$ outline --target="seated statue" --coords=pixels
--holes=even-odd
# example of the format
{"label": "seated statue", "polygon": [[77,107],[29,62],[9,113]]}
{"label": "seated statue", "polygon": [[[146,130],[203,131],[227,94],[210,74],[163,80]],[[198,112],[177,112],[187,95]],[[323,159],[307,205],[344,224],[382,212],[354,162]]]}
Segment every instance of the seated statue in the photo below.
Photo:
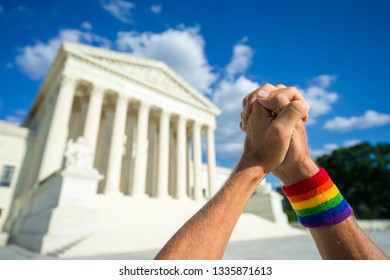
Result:
{"label": "seated statue", "polygon": [[66,163],[65,161],[66,168],[93,169],[93,154],[88,147],[83,137],[78,137],[76,141],[69,139],[66,148],[65,153]]}

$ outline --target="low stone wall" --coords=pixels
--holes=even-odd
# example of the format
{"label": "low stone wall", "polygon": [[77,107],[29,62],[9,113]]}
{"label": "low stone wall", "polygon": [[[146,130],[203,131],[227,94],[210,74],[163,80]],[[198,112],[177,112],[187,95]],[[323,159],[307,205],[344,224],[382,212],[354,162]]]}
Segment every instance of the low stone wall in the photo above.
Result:
{"label": "low stone wall", "polygon": [[2,232],[0,230],[0,247],[7,245],[8,239],[8,233]]}
{"label": "low stone wall", "polygon": [[[361,228],[366,231],[383,231],[389,229],[390,229],[390,220],[382,219],[375,219],[371,220],[358,220],[358,223]],[[290,225],[294,227],[302,228],[302,226],[298,223],[300,222],[290,222]]]}
{"label": "low stone wall", "polygon": [[390,229],[390,220],[380,219],[382,220],[377,219],[379,220],[358,220],[358,223],[360,227],[364,230],[371,231],[381,231],[385,230]]}
{"label": "low stone wall", "polygon": [[20,215],[14,217],[10,233],[10,241],[41,254],[51,253],[69,245],[89,235],[96,230],[98,222],[96,208],[95,208],[97,189],[97,184],[101,177],[95,169],[73,169],[69,168],[65,170],[54,174],[47,179],[41,182],[38,187],[27,191],[20,199],[25,207],[19,211]]}

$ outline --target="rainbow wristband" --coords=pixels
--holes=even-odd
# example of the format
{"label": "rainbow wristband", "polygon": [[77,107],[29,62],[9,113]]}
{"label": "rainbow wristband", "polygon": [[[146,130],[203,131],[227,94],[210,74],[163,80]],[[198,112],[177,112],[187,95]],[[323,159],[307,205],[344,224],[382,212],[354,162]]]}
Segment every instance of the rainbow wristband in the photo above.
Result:
{"label": "rainbow wristband", "polygon": [[283,191],[286,195],[298,217],[299,222],[305,227],[312,228],[337,224],[343,221],[352,215],[353,211],[351,207],[344,198],[330,178],[325,169],[321,168],[319,172],[312,177],[291,186],[283,186]]}

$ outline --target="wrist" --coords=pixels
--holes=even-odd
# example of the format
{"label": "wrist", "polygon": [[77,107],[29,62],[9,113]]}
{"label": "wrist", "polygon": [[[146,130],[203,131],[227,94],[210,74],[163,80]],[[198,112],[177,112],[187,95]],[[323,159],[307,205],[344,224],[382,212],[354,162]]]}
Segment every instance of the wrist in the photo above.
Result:
{"label": "wrist", "polygon": [[241,157],[236,166],[234,170],[234,172],[246,172],[248,176],[249,176],[254,180],[262,180],[266,175],[267,174],[262,165],[255,157],[251,156],[251,154],[244,152]]}
{"label": "wrist", "polygon": [[344,198],[325,170],[326,169],[320,169],[318,173],[307,179],[289,186],[283,186],[282,190],[287,197],[297,215],[299,221],[304,227],[313,228],[334,225],[342,222],[352,215],[353,211],[351,207]]}
{"label": "wrist", "polygon": [[291,166],[291,168],[285,168],[281,170],[275,170],[274,175],[280,179],[285,186],[290,186],[307,179],[312,177],[313,176],[318,173],[319,169],[315,162],[310,158],[298,164]]}

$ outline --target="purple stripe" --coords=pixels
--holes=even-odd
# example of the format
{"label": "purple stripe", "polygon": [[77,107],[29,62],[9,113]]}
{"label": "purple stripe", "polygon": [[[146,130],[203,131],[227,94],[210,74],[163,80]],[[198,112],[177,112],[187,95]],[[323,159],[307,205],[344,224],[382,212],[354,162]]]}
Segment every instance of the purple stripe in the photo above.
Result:
{"label": "purple stripe", "polygon": [[300,216],[298,215],[299,222],[302,224],[309,224],[318,222],[322,222],[327,220],[345,211],[349,206],[349,205],[345,199],[343,199],[339,204],[335,206],[320,213],[312,215],[306,216]]}
{"label": "purple stripe", "polygon": [[311,223],[302,223],[303,226],[308,228],[312,228],[324,226],[333,225],[337,224],[343,221],[352,215],[353,211],[350,205],[345,211],[344,211],[326,220],[322,221],[315,222]]}

